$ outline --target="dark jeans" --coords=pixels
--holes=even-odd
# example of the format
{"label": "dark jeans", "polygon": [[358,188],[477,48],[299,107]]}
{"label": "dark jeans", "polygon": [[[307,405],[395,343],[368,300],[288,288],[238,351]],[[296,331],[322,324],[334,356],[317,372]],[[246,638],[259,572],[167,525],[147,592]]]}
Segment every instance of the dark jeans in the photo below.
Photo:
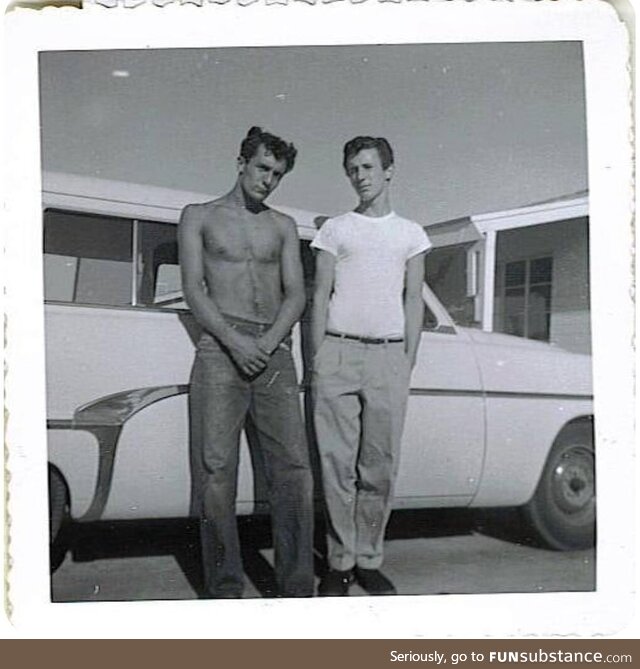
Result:
{"label": "dark jeans", "polygon": [[[213,597],[240,597],[244,581],[235,510],[240,434],[248,413],[255,428],[268,486],[275,551],[275,572],[279,595],[289,597],[313,595],[313,571],[312,548],[313,535],[312,478],[300,407],[297,379],[290,351],[281,346],[272,354],[266,370],[251,379],[239,370],[228,353],[214,337],[206,333],[200,339],[192,372],[190,395],[192,491],[192,512],[200,517],[203,562],[206,588]],[[238,322],[233,324],[240,332],[258,337],[267,326],[253,323]]]}

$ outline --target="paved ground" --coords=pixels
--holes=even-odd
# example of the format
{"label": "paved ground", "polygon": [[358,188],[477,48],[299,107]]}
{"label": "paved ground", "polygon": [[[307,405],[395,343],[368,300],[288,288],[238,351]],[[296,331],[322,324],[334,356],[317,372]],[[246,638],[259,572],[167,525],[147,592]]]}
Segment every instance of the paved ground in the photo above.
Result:
{"label": "paved ground", "polygon": [[[394,512],[387,534],[385,572],[394,582],[400,594],[488,593],[515,592],[587,591],[595,589],[595,558],[593,550],[561,553],[536,547],[522,534],[516,517],[511,514],[476,514],[448,511]],[[197,531],[193,523],[184,521],[154,521],[141,523],[98,523],[82,527],[70,527],[67,533],[70,549],[52,578],[52,600],[59,601],[162,599],[193,599],[199,596],[201,585]],[[247,582],[246,597],[268,597],[273,591],[272,552],[268,522],[260,518],[242,518],[240,528]],[[322,537],[318,530],[316,573],[321,574],[324,567]],[[351,595],[365,595],[354,585]]]}

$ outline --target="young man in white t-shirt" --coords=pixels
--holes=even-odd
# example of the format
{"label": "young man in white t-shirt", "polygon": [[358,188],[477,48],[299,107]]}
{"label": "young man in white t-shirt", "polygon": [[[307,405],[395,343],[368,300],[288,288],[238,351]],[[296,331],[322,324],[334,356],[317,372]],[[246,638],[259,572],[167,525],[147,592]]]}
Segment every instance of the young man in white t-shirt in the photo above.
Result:
{"label": "young man in white t-shirt", "polygon": [[314,414],[327,512],[328,571],[319,585],[319,595],[344,597],[354,579],[370,594],[396,594],[395,586],[379,571],[383,558],[383,537],[390,512],[411,371],[416,358],[423,318],[422,284],[424,277],[424,255],[431,244],[421,226],[392,212],[389,189],[394,170],[393,151],[385,138],[356,137],[345,145],[343,166],[359,200],[356,210],[326,221],[311,245],[317,250],[312,329],[314,360]]}

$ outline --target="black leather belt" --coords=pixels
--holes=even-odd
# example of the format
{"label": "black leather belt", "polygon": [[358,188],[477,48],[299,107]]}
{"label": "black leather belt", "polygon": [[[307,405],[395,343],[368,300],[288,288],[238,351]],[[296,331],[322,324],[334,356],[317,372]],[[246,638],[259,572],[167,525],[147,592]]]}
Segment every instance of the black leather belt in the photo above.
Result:
{"label": "black leather belt", "polygon": [[405,339],[396,337],[384,338],[378,338],[366,337],[354,335],[332,332],[325,333],[329,336],[337,338],[355,341],[366,344],[377,344],[398,343],[402,343]]}

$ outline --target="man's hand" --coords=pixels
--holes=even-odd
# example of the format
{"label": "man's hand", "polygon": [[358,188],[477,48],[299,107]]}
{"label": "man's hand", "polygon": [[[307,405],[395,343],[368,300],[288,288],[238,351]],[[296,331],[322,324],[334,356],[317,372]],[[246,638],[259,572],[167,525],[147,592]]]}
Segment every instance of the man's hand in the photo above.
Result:
{"label": "man's hand", "polygon": [[259,347],[257,340],[252,337],[235,332],[232,341],[228,342],[229,351],[234,361],[243,373],[249,376],[253,376],[263,371],[266,366],[270,356]]}
{"label": "man's hand", "polygon": [[276,348],[278,348],[278,342],[273,341],[273,337],[269,337],[269,333],[265,334],[256,341],[257,345],[260,350],[270,356],[272,355]]}

